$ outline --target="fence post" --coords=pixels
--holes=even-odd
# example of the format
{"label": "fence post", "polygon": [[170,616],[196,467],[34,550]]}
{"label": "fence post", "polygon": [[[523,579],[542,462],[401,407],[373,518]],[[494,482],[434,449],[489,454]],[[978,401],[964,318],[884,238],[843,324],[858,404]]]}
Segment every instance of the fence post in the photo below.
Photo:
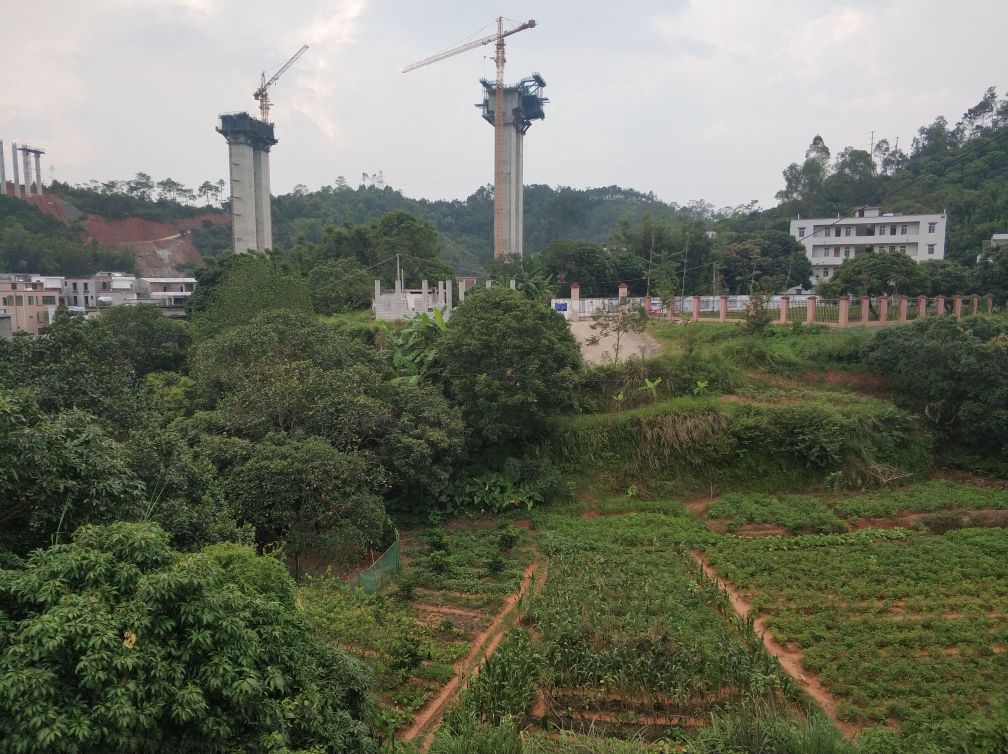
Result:
{"label": "fence post", "polygon": [[572,282],[570,285],[570,297],[571,299],[569,315],[569,320],[573,322],[579,321],[579,312],[578,312],[580,300],[580,284],[576,282]]}
{"label": "fence post", "polygon": [[987,314],[992,314],[993,308],[993,299],[991,294],[987,294],[985,297]]}
{"label": "fence post", "polygon": [[619,304],[622,305],[628,294],[628,286],[625,282],[621,282],[618,286],[618,294]]}
{"label": "fence post", "polygon": [[695,322],[699,321],[699,317],[701,301],[701,297],[695,294],[692,298],[692,312],[691,321]]}
{"label": "fence post", "polygon": [[917,297],[918,301],[918,319],[922,319],[926,318],[927,296],[922,295]]}
{"label": "fence post", "polygon": [[943,316],[945,313],[945,296],[940,294],[935,297],[936,303],[936,316]]}
{"label": "fence post", "polygon": [[727,322],[728,302],[728,295],[720,295],[719,300],[719,322]]}
{"label": "fence post", "polygon": [[881,295],[879,298],[879,322],[885,324],[888,320],[888,304],[889,300],[887,295]]}
{"label": "fence post", "polygon": [[956,320],[961,319],[962,301],[962,295],[956,294],[953,298],[953,314]]}
{"label": "fence post", "polygon": [[643,298],[645,313],[650,316],[651,308],[651,301],[652,299],[650,295],[647,295]]}
{"label": "fence post", "polygon": [[848,296],[841,296],[838,300],[838,327],[845,328],[848,326],[848,320],[850,297]]}
{"label": "fence post", "polygon": [[813,295],[809,295],[806,300],[806,324],[813,324],[815,321],[817,296]]}
{"label": "fence post", "polygon": [[971,315],[975,316],[978,312],[978,308],[979,296],[976,294],[971,294]]}
{"label": "fence post", "polygon": [[904,324],[907,322],[908,304],[908,297],[905,295],[900,295],[898,302],[899,322]]}
{"label": "fence post", "polygon": [[779,324],[787,324],[789,320],[789,296],[783,294],[780,298],[780,309]]}
{"label": "fence post", "polygon": [[422,292],[421,295],[421,304],[425,313],[426,313],[430,305],[429,301],[428,280],[423,279],[421,285]]}
{"label": "fence post", "polygon": [[869,320],[870,306],[870,297],[866,294],[860,297],[860,322],[862,326],[867,326]]}

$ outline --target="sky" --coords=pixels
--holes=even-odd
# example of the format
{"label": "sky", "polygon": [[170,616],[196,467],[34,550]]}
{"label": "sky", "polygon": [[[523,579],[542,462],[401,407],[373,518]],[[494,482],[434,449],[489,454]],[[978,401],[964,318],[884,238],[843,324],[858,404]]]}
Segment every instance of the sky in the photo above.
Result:
{"label": "sky", "polygon": [[814,134],[821,134],[835,154],[848,145],[867,149],[873,136],[908,147],[917,129],[942,114],[954,122],[993,85],[1002,96],[1008,83],[1008,45],[1003,44],[1008,5],[1002,0],[873,0],[838,2],[819,0],[742,0],[696,1],[509,0],[506,4],[467,0],[33,0],[0,10],[0,139],[4,140],[9,177],[11,140],[43,147],[43,176],[73,183],[129,177],[139,171],[193,185],[227,176],[227,144],[214,130],[218,113],[256,109],[252,95],[262,70],[276,70],[304,43],[311,48],[272,88],[278,142],[271,159],[273,194],[286,193],[298,183],[313,189],[342,177],[355,186],[363,173],[383,173],[386,183],[415,198],[463,198],[493,179],[493,131],[473,105],[482,98],[479,77],[493,77],[492,46],[472,50],[405,75],[399,71],[406,65],[491,31],[497,15],[538,25],[508,38],[506,79],[513,82],[537,70],[547,81],[546,120],[535,122],[525,139],[525,182],[581,188],[614,185],[655,192],[662,200],[683,204],[701,198],[720,208],[757,200],[772,207],[786,164],[801,159]]}

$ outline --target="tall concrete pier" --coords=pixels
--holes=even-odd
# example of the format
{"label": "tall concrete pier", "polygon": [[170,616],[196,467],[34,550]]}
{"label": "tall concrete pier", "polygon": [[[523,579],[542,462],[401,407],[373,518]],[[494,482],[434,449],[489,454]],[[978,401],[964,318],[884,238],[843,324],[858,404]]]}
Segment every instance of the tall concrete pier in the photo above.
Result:
{"label": "tall concrete pier", "polygon": [[18,163],[18,148],[16,142],[12,142],[11,148],[13,168],[13,197],[21,197],[23,196],[21,187]]}
{"label": "tall concrete pier", "polygon": [[6,162],[6,158],[4,152],[4,142],[0,139],[0,195],[6,195],[7,191],[6,182],[6,170],[5,166]]}
{"label": "tall concrete pier", "polygon": [[[504,186],[503,255],[523,256],[523,138],[531,126],[533,120],[541,120],[545,118],[544,106],[549,100],[541,95],[541,90],[547,84],[537,72],[513,86],[506,87],[504,91]],[[482,117],[493,126],[494,122],[496,82],[483,79],[484,100],[476,106],[482,109]]]}
{"label": "tall concrete pier", "polygon": [[247,112],[221,115],[217,131],[226,137],[229,147],[229,164],[233,234],[233,249],[235,253],[262,252],[272,247],[272,232],[269,151],[277,142],[274,136],[273,124],[251,117]]}

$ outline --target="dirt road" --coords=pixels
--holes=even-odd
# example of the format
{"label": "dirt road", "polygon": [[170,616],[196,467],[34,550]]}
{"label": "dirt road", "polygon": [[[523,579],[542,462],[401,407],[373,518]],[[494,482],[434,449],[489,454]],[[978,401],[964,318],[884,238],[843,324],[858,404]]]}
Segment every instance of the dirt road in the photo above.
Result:
{"label": "dirt road", "polygon": [[[589,345],[585,342],[595,334],[590,328],[591,320],[583,320],[570,323],[571,330],[578,343],[586,363],[591,364],[599,364],[614,361],[616,338],[613,334],[601,339],[598,345]],[[639,358],[643,353],[644,357],[651,357],[659,355],[661,351],[659,344],[648,333],[623,333],[620,339],[619,358],[621,362],[631,358]]]}

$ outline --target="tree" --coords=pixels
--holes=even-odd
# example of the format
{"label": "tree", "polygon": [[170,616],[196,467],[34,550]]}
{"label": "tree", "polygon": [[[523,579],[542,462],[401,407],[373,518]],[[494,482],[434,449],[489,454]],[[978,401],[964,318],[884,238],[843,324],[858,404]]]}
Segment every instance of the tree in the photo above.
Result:
{"label": "tree", "polygon": [[314,267],[308,275],[309,291],[314,309],[319,314],[330,315],[335,313],[361,310],[369,308],[374,294],[373,277],[355,259],[345,258]]}
{"label": "tree", "polygon": [[386,484],[380,468],[369,464],[359,455],[338,451],[321,438],[306,436],[288,437],[273,434],[263,442],[239,445],[237,459],[223,474],[229,498],[242,521],[255,527],[257,541],[263,545],[282,541],[288,554],[298,560],[306,554],[343,563],[354,563],[370,549],[381,549],[389,544],[387,535],[391,527],[380,497],[374,492]]}
{"label": "tree", "polygon": [[248,254],[250,260],[232,266],[224,275],[222,283],[213,292],[208,308],[193,320],[192,329],[197,339],[209,337],[231,327],[247,323],[252,317],[266,311],[281,309],[311,312],[311,303],[307,282],[303,278],[277,271],[271,261]]}
{"label": "tree", "polygon": [[66,535],[82,523],[110,521],[120,517],[137,518],[143,509],[143,486],[129,466],[127,453],[90,416],[78,411],[47,415],[28,394],[0,389],[0,501],[0,527],[5,545],[18,553],[48,543],[59,534]]}
{"label": "tree", "polygon": [[449,397],[459,405],[478,444],[489,445],[528,441],[540,435],[548,425],[549,416],[573,408],[576,374],[581,365],[581,357],[568,325],[561,315],[506,288],[497,287],[474,292],[454,310],[439,347]]}
{"label": "tree", "polygon": [[631,332],[642,333],[646,329],[648,322],[648,315],[644,308],[638,305],[630,305],[625,300],[618,303],[596,308],[591,315],[592,323],[589,328],[596,334],[588,339],[589,344],[598,345],[600,340],[611,335],[615,336],[613,362],[619,362],[621,339],[623,335]]}
{"label": "tree", "polygon": [[920,263],[918,269],[920,277],[920,284],[919,293],[933,296],[941,294],[947,296],[966,293],[969,289],[969,269],[953,261],[942,259],[940,260],[930,260]]}
{"label": "tree", "polygon": [[862,349],[863,358],[869,367],[890,377],[898,390],[910,401],[920,407],[922,413],[941,431],[1001,462],[1003,471],[1008,463],[1008,329],[1005,325],[984,317],[967,318],[958,321],[951,317],[935,317],[907,326],[879,331]]}
{"label": "tree", "polygon": [[831,278],[822,280],[817,287],[817,291],[826,296],[836,296],[847,294],[874,296],[885,294],[916,293],[920,285],[921,273],[917,263],[904,253],[873,252],[860,254],[843,262]]}
{"label": "tree", "polygon": [[34,553],[22,569],[0,571],[0,677],[0,750],[36,754],[58,751],[153,752],[298,751],[374,754],[379,748],[364,720],[370,714],[365,670],[343,651],[320,644],[295,605],[294,587],[281,562],[238,546],[219,546],[199,554],[182,555],[169,548],[166,534],[156,526],[121,523],[81,528],[71,542]]}
{"label": "tree", "polygon": [[164,317],[155,306],[147,305],[109,307],[93,323],[96,334],[102,341],[106,358],[113,362],[128,364],[139,378],[152,372],[182,370],[191,337],[184,324]]}
{"label": "tree", "polygon": [[126,189],[129,195],[145,201],[150,201],[154,187],[154,184],[150,175],[139,171],[134,178],[126,182]]}

